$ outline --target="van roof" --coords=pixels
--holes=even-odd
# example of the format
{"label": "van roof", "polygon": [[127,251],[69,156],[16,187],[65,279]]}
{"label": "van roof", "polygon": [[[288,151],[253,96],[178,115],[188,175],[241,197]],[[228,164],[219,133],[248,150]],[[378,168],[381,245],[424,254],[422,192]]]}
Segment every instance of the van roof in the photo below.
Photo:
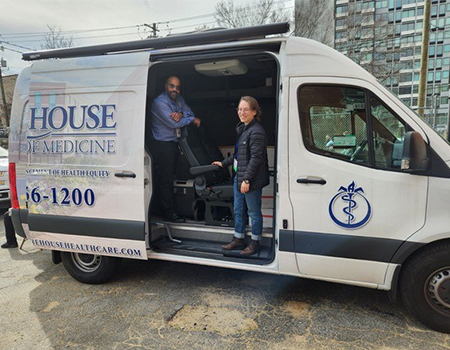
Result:
{"label": "van roof", "polygon": [[213,43],[228,42],[239,40],[246,40],[258,38],[263,38],[268,35],[281,34],[286,33],[289,29],[289,22],[283,22],[281,23],[269,24],[251,27],[228,29],[221,29],[170,36],[165,37],[118,43],[81,47],[75,47],[62,49],[48,50],[25,53],[22,55],[22,59],[28,61],[53,58],[66,58],[101,55],[128,51],[145,50],[151,50],[167,48],[209,44]]}

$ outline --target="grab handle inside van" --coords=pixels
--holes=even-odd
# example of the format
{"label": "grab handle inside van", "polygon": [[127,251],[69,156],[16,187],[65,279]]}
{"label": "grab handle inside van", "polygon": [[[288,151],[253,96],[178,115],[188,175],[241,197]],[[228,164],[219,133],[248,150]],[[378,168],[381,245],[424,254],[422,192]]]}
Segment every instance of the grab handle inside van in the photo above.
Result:
{"label": "grab handle inside van", "polygon": [[219,169],[219,166],[217,165],[205,165],[203,166],[199,166],[191,167],[190,169],[190,173],[193,175],[198,175],[203,174],[210,171],[214,171]]}

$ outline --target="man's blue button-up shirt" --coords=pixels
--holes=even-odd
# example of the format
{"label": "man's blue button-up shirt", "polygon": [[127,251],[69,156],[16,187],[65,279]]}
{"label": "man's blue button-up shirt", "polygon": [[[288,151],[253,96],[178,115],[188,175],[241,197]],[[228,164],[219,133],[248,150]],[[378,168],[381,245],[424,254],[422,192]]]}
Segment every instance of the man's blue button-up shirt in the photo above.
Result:
{"label": "man's blue button-up shirt", "polygon": [[[187,125],[193,122],[195,116],[191,109],[187,105],[181,95],[178,95],[175,101],[171,100],[169,96],[164,92],[157,97],[153,102],[151,110],[152,118],[152,132],[155,139],[159,141],[178,141],[176,133],[176,129]],[[175,112],[179,113],[182,112],[183,116],[177,123],[169,115]]]}

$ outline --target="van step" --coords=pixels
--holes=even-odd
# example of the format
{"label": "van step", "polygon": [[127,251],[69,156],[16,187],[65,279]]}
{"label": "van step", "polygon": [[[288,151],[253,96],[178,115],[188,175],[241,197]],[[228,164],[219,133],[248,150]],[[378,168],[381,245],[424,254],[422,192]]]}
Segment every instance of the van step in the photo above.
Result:
{"label": "van step", "polygon": [[208,255],[216,255],[233,258],[257,260],[269,260],[271,257],[271,248],[262,246],[260,251],[250,256],[241,256],[239,250],[227,251],[222,249],[221,245],[229,242],[224,242],[220,243],[211,241],[201,241],[189,239],[181,239],[181,243],[175,242],[170,240],[166,237],[162,237],[156,241],[152,242],[152,249],[159,252],[167,252],[185,255],[192,255],[188,253],[200,253]]}

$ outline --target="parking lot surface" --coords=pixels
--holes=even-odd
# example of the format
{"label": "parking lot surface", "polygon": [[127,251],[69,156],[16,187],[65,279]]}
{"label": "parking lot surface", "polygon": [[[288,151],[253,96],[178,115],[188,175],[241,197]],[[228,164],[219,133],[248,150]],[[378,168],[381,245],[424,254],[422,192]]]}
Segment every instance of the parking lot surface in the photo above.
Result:
{"label": "parking lot surface", "polygon": [[[34,249],[30,242],[25,242],[23,249],[0,249],[0,349],[242,349],[450,349],[450,336],[428,330],[409,316],[400,303],[390,305],[385,292],[296,278],[192,265],[153,261],[140,261],[124,260],[114,281],[101,285],[87,285],[77,282],[66,273],[62,264],[53,265],[49,251]],[[0,224],[0,241],[4,242],[4,228]]]}

